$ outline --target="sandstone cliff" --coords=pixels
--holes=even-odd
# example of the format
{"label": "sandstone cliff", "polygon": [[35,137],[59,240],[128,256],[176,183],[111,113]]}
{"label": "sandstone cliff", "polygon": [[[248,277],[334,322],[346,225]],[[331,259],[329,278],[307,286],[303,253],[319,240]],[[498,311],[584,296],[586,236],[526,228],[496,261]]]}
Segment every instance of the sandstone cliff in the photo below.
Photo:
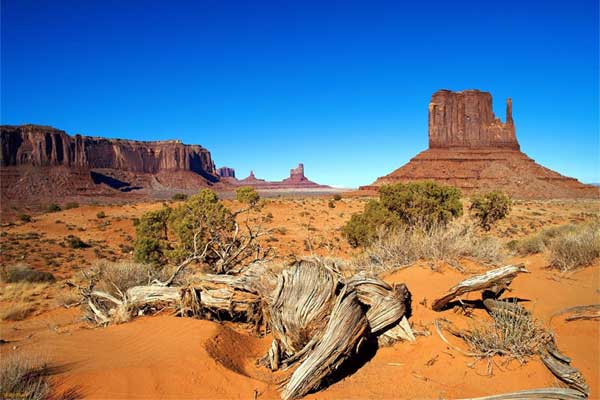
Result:
{"label": "sandstone cliff", "polygon": [[154,174],[166,171],[189,171],[197,173],[213,183],[219,180],[209,151],[198,145],[185,145],[176,140],[148,142],[92,137],[77,135],[71,136],[60,130],[50,127],[31,125],[21,126],[0,126],[0,142],[1,148],[0,163],[3,167],[27,165],[39,167],[52,166],[62,166],[86,169],[112,169],[131,172]]}
{"label": "sandstone cliff", "polygon": [[453,92],[446,90],[441,90],[433,94],[429,107],[429,148],[506,148],[519,150],[519,145],[516,138],[514,123],[512,117],[512,100],[507,98],[506,111],[506,122],[502,123],[494,114],[492,108],[492,97],[490,93],[476,90],[467,90],[459,92]]}
{"label": "sandstone cliff", "polygon": [[507,99],[506,122],[502,123],[492,112],[492,98],[490,93],[471,90],[456,92],[442,90],[433,94],[429,107],[429,149],[420,153],[403,166],[389,174],[379,178],[372,185],[360,187],[364,190],[376,190],[382,185],[395,183],[430,180],[459,187],[465,193],[488,190],[500,189],[518,198],[567,198],[578,197],[599,198],[599,189],[589,185],[584,185],[575,179],[564,176],[538,164],[521,151],[515,133],[515,126],[512,116],[512,101]]}
{"label": "sandstone cliff", "polygon": [[227,167],[224,166],[217,169],[217,173],[219,177],[224,178],[236,178],[235,171],[233,168]]}

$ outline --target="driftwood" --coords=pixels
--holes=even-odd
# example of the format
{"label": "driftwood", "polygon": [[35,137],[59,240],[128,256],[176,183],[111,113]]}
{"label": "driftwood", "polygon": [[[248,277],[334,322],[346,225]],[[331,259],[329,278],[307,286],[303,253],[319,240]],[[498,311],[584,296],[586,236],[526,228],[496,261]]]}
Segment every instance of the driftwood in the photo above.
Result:
{"label": "driftwood", "polygon": [[471,277],[460,282],[449,290],[447,294],[442,297],[435,300],[432,304],[433,311],[442,311],[447,305],[450,302],[459,296],[469,292],[486,290],[497,295],[507,288],[515,277],[520,273],[528,273],[527,269],[522,265],[514,266],[510,265],[488,271],[485,273]]}
{"label": "driftwood", "polygon": [[465,398],[460,400],[518,400],[533,399],[556,400],[580,400],[586,398],[579,391],[566,388],[543,388],[539,389],[532,389],[502,394],[486,396],[474,398]]}
{"label": "driftwood", "polygon": [[565,321],[588,320],[600,320],[600,304],[594,304],[590,305],[570,307],[553,314],[551,319],[556,316],[568,313],[573,314],[565,318]]}
{"label": "driftwood", "polygon": [[[557,388],[556,390],[548,388],[517,392],[500,395],[482,397],[478,400],[537,398],[562,399],[575,399],[586,398],[589,394],[589,387],[580,371],[570,365],[572,359],[561,353],[557,347],[554,338],[551,333],[545,332],[537,345],[537,351],[542,361],[553,374],[568,385],[570,389]],[[492,318],[512,317],[519,316],[531,319],[531,314],[518,303],[487,298],[483,295],[483,304]],[[464,351],[450,344],[443,334],[440,321],[436,320],[434,324],[439,337],[449,346],[464,355],[472,357],[482,357],[486,355]],[[457,337],[464,337],[465,333],[453,330],[447,323],[444,327]],[[458,287],[471,287],[475,285],[468,284],[460,286],[469,280],[462,282],[449,292],[456,293]],[[489,283],[498,279],[487,279]],[[478,283],[486,279],[477,279]],[[496,272],[496,276],[504,275]],[[582,310],[575,307],[576,312]],[[441,301],[443,305],[448,304]],[[582,311],[587,312],[587,308]],[[445,298],[449,298],[448,294]]]}
{"label": "driftwood", "polygon": [[361,273],[346,279],[334,266],[319,259],[305,259],[291,265],[276,275],[267,264],[260,262],[251,264],[237,275],[202,274],[186,287],[169,286],[184,267],[180,268],[164,283],[156,281],[152,285],[132,287],[124,293],[118,291],[118,296],[95,290],[93,278],[89,287],[79,289],[90,310],[91,318],[101,325],[124,322],[137,315],[170,308],[178,315],[199,318],[224,319],[254,323],[258,327],[270,328],[273,335],[273,342],[266,356],[258,361],[273,370],[291,369],[280,396],[286,400],[300,397],[320,387],[323,381],[347,360],[360,352],[361,346],[369,337],[376,337],[380,344],[389,344],[400,339],[415,340],[406,316],[410,311],[410,293],[404,284],[391,286],[376,277]]}
{"label": "driftwood", "polygon": [[589,387],[587,384],[580,371],[573,367],[563,360],[555,357],[552,353],[542,350],[540,350],[540,356],[543,362],[550,371],[558,378],[565,383],[571,388],[578,391],[587,397],[589,393]]}

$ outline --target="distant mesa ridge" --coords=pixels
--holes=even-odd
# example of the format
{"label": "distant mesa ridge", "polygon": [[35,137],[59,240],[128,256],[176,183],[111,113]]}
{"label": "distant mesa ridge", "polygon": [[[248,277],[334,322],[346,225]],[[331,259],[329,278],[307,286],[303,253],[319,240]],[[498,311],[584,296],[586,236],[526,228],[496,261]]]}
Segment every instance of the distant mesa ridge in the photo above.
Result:
{"label": "distant mesa ridge", "polygon": [[139,141],[114,139],[77,135],[70,136],[63,131],[51,127],[34,125],[24,125],[22,126],[2,126],[0,132],[1,154],[0,165],[5,166],[29,165],[42,167],[49,166],[62,166],[89,169],[114,169],[124,171],[154,174],[164,171],[193,171],[213,183],[219,179],[209,151],[198,145],[186,145],[178,140],[156,141]]}
{"label": "distant mesa ridge", "polygon": [[464,193],[500,189],[518,198],[599,198],[599,189],[590,185],[585,185],[573,178],[566,177],[538,164],[521,151],[516,135],[515,125],[512,114],[512,102],[510,98],[506,100],[506,122],[502,121],[494,115],[492,108],[492,97],[490,93],[477,90],[467,90],[459,92],[440,90],[433,94],[429,106],[429,148],[415,156],[408,163],[387,175],[379,178],[371,185],[361,187],[360,190],[376,190],[383,185],[388,184],[430,180],[459,187]]}
{"label": "distant mesa ridge", "polygon": [[304,175],[304,164],[299,163],[297,167],[290,169],[290,176],[280,181],[268,181],[257,178],[252,170],[249,176],[236,182],[236,184],[243,186],[251,186],[260,189],[331,189],[331,187],[326,185],[321,185],[310,180]]}

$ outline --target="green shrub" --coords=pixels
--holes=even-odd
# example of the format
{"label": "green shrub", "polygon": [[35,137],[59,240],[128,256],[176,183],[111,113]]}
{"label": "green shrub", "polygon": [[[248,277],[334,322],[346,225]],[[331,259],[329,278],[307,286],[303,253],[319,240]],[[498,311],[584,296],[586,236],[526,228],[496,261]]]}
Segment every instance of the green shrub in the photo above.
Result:
{"label": "green shrub", "polygon": [[169,246],[167,233],[168,225],[168,221],[172,208],[164,207],[160,210],[145,212],[136,222],[134,219],[134,225],[136,229],[136,237],[134,243],[134,259],[138,262],[142,263],[155,264],[165,263],[167,260],[167,254],[171,247]]}
{"label": "green shrub", "polygon": [[510,211],[512,203],[510,197],[500,191],[492,191],[484,194],[477,194],[471,198],[471,203],[470,210],[473,216],[477,219],[480,226],[485,230],[490,230],[492,225],[497,221],[506,217]]}
{"label": "green shrub", "polygon": [[79,207],[79,204],[76,202],[69,202],[65,204],[64,209],[67,210],[77,208]]}
{"label": "green shrub", "polygon": [[99,211],[96,215],[96,216],[98,219],[102,219],[106,217],[106,215],[104,211]]}
{"label": "green shrub", "polygon": [[363,212],[352,215],[350,219],[342,229],[342,234],[353,248],[359,246],[366,247],[377,238],[379,233],[383,230],[392,228],[398,226],[400,223],[398,216],[391,212],[378,201],[372,200],[367,203]]}
{"label": "green shrub", "polygon": [[67,235],[69,236],[65,237],[65,241],[68,247],[74,249],[88,248],[92,246],[84,242],[77,236],[71,235]]}
{"label": "green shrub", "polygon": [[358,214],[354,214],[342,229],[342,233],[352,247],[361,246],[366,248],[378,235],[400,225],[404,225],[410,228],[415,227],[427,229],[446,224],[452,219],[462,214],[462,204],[460,200],[460,191],[454,187],[444,186],[431,182],[420,182],[407,184],[385,185],[380,188],[380,201],[372,200],[367,203],[363,212]]}
{"label": "green shrub", "polygon": [[342,198],[341,194],[337,193],[333,195],[333,200],[336,201],[340,201]]}
{"label": "green shrub", "polygon": [[177,193],[173,195],[172,198],[173,201],[183,201],[187,199],[188,197],[189,196],[183,193]]}
{"label": "green shrub", "polygon": [[21,213],[17,215],[17,218],[21,221],[25,223],[31,222],[32,221],[32,217],[30,215],[22,213]]}
{"label": "green shrub", "polygon": [[260,196],[257,191],[253,188],[249,186],[244,186],[236,189],[236,200],[237,200],[243,203],[249,204],[252,206],[256,205],[260,201]]}
{"label": "green shrub", "polygon": [[33,270],[29,266],[22,264],[18,264],[13,266],[8,266],[0,270],[0,277],[3,282],[10,283],[29,282],[29,283],[52,282],[56,281],[52,273]]}
{"label": "green shrub", "polygon": [[[173,250],[169,253],[169,258],[175,262],[180,262],[186,257],[194,251],[194,234],[197,238],[196,245],[200,251],[204,248],[215,232],[222,236],[234,231],[235,223],[235,219],[231,211],[224,206],[214,192],[208,189],[203,189],[197,194],[192,196],[184,203],[173,209],[169,219],[169,225],[174,233],[176,241]],[[248,198],[249,202],[253,198]]]}
{"label": "green shrub", "polygon": [[403,184],[385,185],[380,188],[380,201],[384,207],[399,217],[402,222],[410,226],[421,226],[427,228],[439,224],[445,224],[454,218],[462,215],[463,209],[460,199],[462,193],[456,187],[440,185],[434,182],[427,181]]}
{"label": "green shrub", "polygon": [[61,211],[61,207],[58,205],[54,203],[52,203],[48,205],[47,210],[49,212],[57,212]]}

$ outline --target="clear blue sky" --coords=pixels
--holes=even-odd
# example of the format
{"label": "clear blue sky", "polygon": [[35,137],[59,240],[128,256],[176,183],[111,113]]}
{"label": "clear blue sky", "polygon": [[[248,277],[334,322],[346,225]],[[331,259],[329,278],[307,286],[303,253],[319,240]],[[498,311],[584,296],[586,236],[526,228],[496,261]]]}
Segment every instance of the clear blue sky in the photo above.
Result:
{"label": "clear blue sky", "polygon": [[496,114],[504,119],[504,100],[512,96],[517,135],[524,151],[535,160],[559,172],[587,182],[600,182],[599,151],[599,20],[598,0],[544,1],[413,1],[408,4],[398,1],[182,1],[2,0],[1,53],[1,124],[35,123],[49,125],[74,133],[144,140],[176,138],[208,148],[218,166],[232,166],[242,178],[253,168],[258,177],[274,180],[283,179],[297,162],[304,162],[307,176],[320,183],[352,187],[368,183],[398,167],[427,146],[427,108],[431,93],[442,88],[457,90],[476,88],[493,93]]}

